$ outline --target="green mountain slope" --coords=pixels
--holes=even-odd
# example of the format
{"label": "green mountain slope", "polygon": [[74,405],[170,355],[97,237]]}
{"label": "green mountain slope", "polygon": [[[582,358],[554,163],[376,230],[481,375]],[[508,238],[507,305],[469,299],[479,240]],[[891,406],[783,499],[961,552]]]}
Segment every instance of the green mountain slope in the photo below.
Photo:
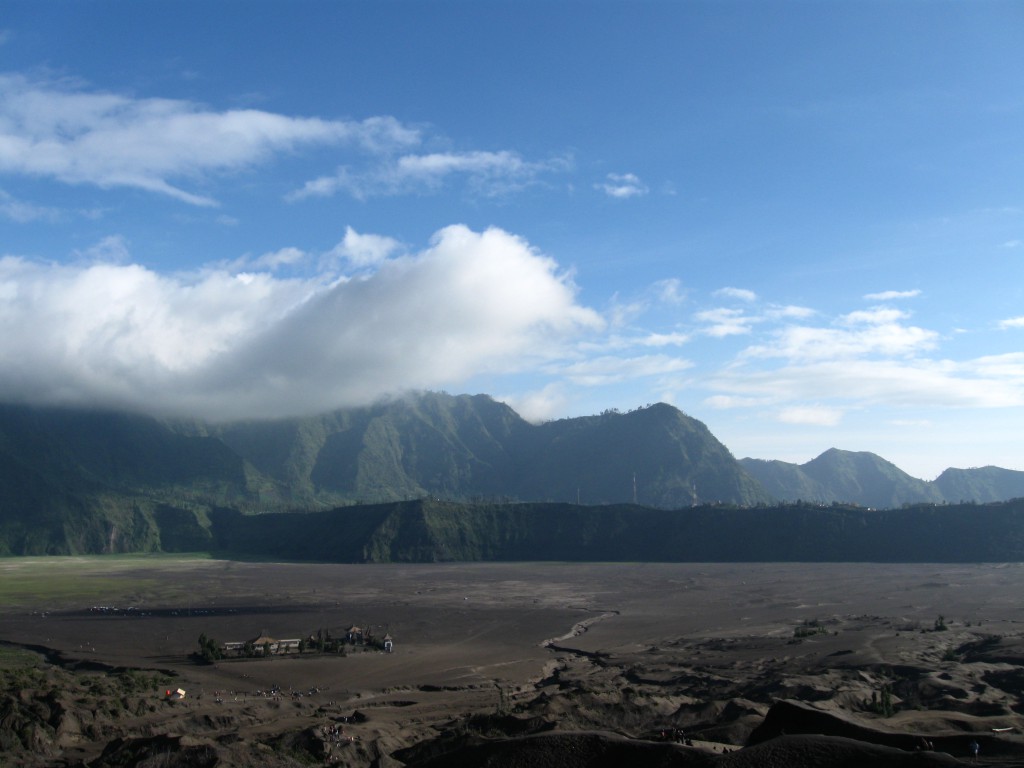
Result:
{"label": "green mountain slope", "polygon": [[560,420],[540,425],[531,437],[529,450],[519,458],[523,468],[515,491],[519,498],[570,501],[598,504],[634,501],[647,506],[677,508],[704,501],[720,501],[739,504],[753,504],[771,499],[767,493],[745,473],[727,449],[711,433],[705,425],[669,405],[659,404],[625,414],[612,411],[596,416]]}
{"label": "green mountain slope", "polygon": [[[776,498],[888,508],[924,502],[994,500],[1024,495],[1023,473],[989,467],[978,470],[948,470],[933,483],[917,480],[874,454],[830,450],[805,465],[735,459],[704,425],[667,404],[533,425],[490,397],[435,393],[299,419],[214,425],[188,421],[166,422],[138,415],[0,405],[0,554],[55,554],[204,549],[255,552],[281,545],[275,556],[345,560],[472,559],[548,557],[615,559],[630,551],[643,560],[701,556],[680,538],[647,543],[644,524],[690,533],[691,511],[699,509],[709,525],[720,519],[757,527],[766,517],[747,518],[738,512],[721,519],[709,504],[763,506]],[[743,556],[744,539],[728,545],[701,537],[707,557]],[[818,514],[843,528],[847,523],[828,507],[790,505],[792,515]],[[408,506],[422,500],[473,502],[468,507]],[[315,509],[332,510],[327,517],[268,514]],[[549,536],[577,542],[569,555]],[[368,511],[370,502],[391,504]]]}
{"label": "green mountain slope", "polygon": [[978,468],[964,469],[949,468],[937,477],[934,483],[947,501],[954,502],[964,500],[971,500],[979,502],[987,502],[1024,497],[1024,472],[1005,469],[993,466],[987,466]]}
{"label": "green mountain slope", "polygon": [[914,478],[875,454],[831,449],[815,459],[802,465],[784,462],[742,458],[738,463],[774,498],[786,501],[806,500],[825,503],[840,502],[882,508],[897,507],[905,504],[946,502],[954,504],[969,501],[984,503],[1024,497],[1024,472],[991,467],[964,469],[948,469],[932,482]]}
{"label": "green mountain slope", "polygon": [[928,502],[938,502],[943,500],[941,494],[925,481],[912,477],[891,463],[872,453],[843,451],[836,449],[831,449],[802,466],[803,472],[814,481],[829,488],[835,495],[835,500],[851,502],[871,507],[884,508],[897,507],[905,503]]}
{"label": "green mountain slope", "polygon": [[[239,456],[215,439],[177,434],[155,419],[118,413],[0,406],[0,554],[68,554],[181,549],[180,537],[173,533],[162,543],[156,514],[169,504],[237,503],[247,500],[253,473]],[[193,542],[209,542],[209,534],[193,516]]]}
{"label": "green mountain slope", "polygon": [[742,469],[706,426],[670,406],[661,404],[625,414],[615,412],[531,425],[506,406],[486,396],[430,394],[304,419],[226,425],[209,430],[257,469],[291,489],[293,497],[306,500],[345,501],[401,500],[428,496],[451,499],[583,500],[589,503],[632,502],[636,475],[636,501],[654,506],[677,507],[690,505],[695,498],[757,504],[770,498]]}

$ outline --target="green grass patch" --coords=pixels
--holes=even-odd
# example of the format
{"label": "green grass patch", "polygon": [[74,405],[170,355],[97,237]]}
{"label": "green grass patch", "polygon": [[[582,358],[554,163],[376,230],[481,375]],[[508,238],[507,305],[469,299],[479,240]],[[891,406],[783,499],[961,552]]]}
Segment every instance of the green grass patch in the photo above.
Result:
{"label": "green grass patch", "polygon": [[28,669],[33,669],[39,666],[41,662],[40,656],[34,652],[15,647],[0,645],[0,673],[13,672]]}
{"label": "green grass patch", "polygon": [[209,566],[214,561],[206,554],[134,554],[124,555],[0,558],[0,604],[8,608],[32,607],[42,609],[73,604],[90,603],[114,604],[128,600],[135,601],[143,594],[156,595],[166,593],[170,586],[168,580],[159,578],[159,574]]}

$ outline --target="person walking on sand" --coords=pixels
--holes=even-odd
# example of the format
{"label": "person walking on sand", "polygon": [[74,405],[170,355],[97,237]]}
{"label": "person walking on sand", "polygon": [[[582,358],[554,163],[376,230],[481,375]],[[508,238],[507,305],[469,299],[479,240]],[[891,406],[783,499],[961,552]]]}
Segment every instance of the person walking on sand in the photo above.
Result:
{"label": "person walking on sand", "polygon": [[976,763],[980,749],[980,745],[977,741],[972,739],[969,746],[973,759]]}

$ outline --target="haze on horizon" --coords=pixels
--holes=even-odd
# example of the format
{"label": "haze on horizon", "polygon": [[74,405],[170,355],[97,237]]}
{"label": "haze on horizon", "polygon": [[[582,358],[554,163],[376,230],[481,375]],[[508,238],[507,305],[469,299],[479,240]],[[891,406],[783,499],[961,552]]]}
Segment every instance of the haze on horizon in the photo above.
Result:
{"label": "haze on horizon", "polygon": [[533,421],[669,402],[702,421],[735,455],[805,462],[830,447],[875,452],[917,477],[931,479],[945,468],[995,465],[1024,471],[1019,425],[1024,421],[1024,97],[1024,7],[1011,1],[963,4],[750,2],[357,3],[33,2],[11,1],[0,34],[0,401],[113,407],[220,420],[314,413],[420,388],[489,393]]}

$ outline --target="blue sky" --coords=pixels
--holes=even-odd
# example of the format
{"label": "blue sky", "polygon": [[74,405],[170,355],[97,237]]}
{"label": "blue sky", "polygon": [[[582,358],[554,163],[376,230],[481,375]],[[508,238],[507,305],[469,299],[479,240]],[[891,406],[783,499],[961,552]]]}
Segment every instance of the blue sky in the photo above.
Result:
{"label": "blue sky", "polygon": [[0,399],[22,402],[92,404],[215,419],[290,415],[358,404],[413,388],[492,394],[535,421],[669,402],[705,422],[735,455],[805,462],[829,447],[875,451],[917,477],[932,478],[947,466],[1024,466],[1024,45],[1024,6],[1015,2],[159,2],[9,2],[0,20]]}

